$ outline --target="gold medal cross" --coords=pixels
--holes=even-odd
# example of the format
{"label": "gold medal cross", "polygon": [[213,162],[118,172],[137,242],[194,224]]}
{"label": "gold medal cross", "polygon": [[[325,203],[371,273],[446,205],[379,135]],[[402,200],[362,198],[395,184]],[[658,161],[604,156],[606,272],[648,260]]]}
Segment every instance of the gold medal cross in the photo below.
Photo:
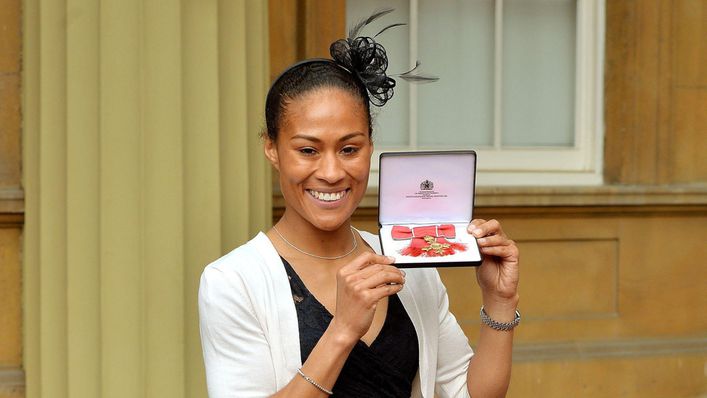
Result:
{"label": "gold medal cross", "polygon": [[420,248],[427,253],[431,251],[439,255],[445,255],[445,250],[450,247],[450,243],[441,243],[437,241],[436,237],[430,236],[424,236],[423,240],[424,239],[428,245],[428,246]]}

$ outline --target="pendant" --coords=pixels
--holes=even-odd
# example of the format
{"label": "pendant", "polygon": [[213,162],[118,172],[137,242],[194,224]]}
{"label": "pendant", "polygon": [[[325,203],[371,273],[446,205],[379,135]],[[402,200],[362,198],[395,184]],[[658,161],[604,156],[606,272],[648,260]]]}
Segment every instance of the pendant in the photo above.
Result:
{"label": "pendant", "polygon": [[430,236],[426,236],[423,238],[429,246],[421,248],[426,252],[430,255],[430,251],[436,255],[445,255],[446,250],[450,248],[450,243],[441,243],[436,240],[436,238]]}
{"label": "pendant", "polygon": [[461,243],[451,242],[444,238],[427,235],[426,236],[412,239],[410,245],[400,251],[401,255],[416,257],[441,257],[451,255],[466,250],[466,245]]}

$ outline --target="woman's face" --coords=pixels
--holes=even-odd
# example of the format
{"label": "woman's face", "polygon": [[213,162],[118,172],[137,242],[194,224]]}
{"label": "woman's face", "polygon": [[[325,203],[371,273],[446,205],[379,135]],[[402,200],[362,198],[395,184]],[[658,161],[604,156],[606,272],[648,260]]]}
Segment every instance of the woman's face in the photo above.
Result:
{"label": "woman's face", "polygon": [[373,148],[368,129],[368,118],[365,110],[359,99],[342,89],[325,87],[304,94],[289,103],[282,117],[277,141],[265,140],[265,155],[279,172],[280,185],[286,204],[287,217],[298,217],[321,230],[331,231],[340,228],[350,217],[365,193],[370,169],[370,160]]}

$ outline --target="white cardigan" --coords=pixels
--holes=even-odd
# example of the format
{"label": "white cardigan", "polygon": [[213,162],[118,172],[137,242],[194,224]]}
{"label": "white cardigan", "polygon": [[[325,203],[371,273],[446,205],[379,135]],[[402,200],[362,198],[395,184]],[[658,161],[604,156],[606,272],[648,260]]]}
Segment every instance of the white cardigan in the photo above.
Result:
{"label": "white cardigan", "polygon": [[[255,238],[207,266],[202,274],[199,292],[200,327],[209,396],[213,398],[238,397],[265,397],[275,393],[291,381],[301,364],[299,335],[297,317],[287,276],[279,255],[266,235],[260,232]],[[413,386],[413,397],[432,398],[435,393],[440,397],[467,397],[466,376],[469,361],[473,353],[466,338],[453,315],[449,312],[447,292],[435,268],[406,269],[406,285],[398,295],[417,332],[419,348],[419,370]],[[362,231],[361,235],[374,250],[380,252],[379,241],[375,235]]]}

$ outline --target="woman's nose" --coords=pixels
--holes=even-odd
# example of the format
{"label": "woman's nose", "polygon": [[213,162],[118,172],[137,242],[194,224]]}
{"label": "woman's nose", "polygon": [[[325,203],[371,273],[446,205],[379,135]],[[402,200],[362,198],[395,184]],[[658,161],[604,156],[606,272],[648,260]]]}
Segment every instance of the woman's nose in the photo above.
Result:
{"label": "woman's nose", "polygon": [[321,158],[320,163],[317,170],[317,177],[331,184],[335,183],[342,179],[345,175],[345,171],[342,164],[338,158],[335,154],[327,154]]}

